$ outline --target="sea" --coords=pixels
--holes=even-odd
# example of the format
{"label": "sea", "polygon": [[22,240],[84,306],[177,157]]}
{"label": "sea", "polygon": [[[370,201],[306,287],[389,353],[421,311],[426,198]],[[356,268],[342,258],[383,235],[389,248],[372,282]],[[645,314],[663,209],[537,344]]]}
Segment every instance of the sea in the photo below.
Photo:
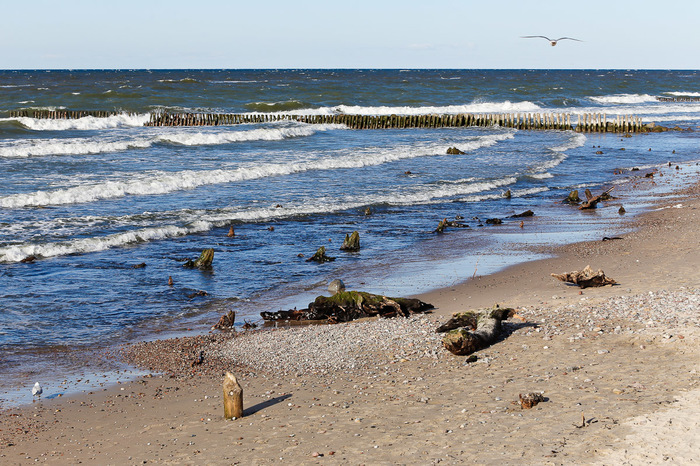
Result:
{"label": "sea", "polygon": [[[96,352],[138,340],[207,333],[222,314],[235,310],[238,324],[260,323],[259,312],[305,307],[336,278],[349,288],[394,296],[408,296],[470,280],[540,256],[547,247],[625,232],[634,216],[652,207],[651,196],[672,193],[697,179],[700,108],[700,72],[677,70],[349,70],[259,70],[0,70],[0,406],[31,400],[30,387],[41,379],[48,397],[65,393],[74,380],[105,380],[118,363],[91,368]],[[290,120],[205,127],[145,127],[153,112],[309,115],[388,115],[528,113],[570,114],[605,113],[609,121],[620,115],[684,130],[632,135],[523,130],[500,127],[353,130],[338,124],[308,124]],[[10,116],[17,110],[95,110],[117,112],[114,116],[58,120]],[[611,188],[619,196],[586,213],[562,202],[572,190],[599,192]],[[216,251],[211,271],[182,267],[208,247]],[[358,253],[339,250],[344,237],[358,230],[362,247]],[[336,260],[321,264],[306,261],[321,246]],[[439,221],[446,218],[469,226],[435,234]],[[447,155],[449,147],[459,148],[465,154]],[[646,173],[668,174],[650,181]],[[499,226],[485,222],[494,217],[503,220]],[[533,217],[512,218],[530,209]],[[677,165],[686,177],[672,176]]]}

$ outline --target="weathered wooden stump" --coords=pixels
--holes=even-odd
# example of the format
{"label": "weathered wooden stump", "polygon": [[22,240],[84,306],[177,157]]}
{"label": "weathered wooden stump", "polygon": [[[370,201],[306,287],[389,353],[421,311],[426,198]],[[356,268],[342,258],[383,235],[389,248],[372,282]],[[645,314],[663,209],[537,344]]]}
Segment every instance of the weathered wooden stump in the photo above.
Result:
{"label": "weathered wooden stump", "polygon": [[243,390],[236,378],[232,373],[226,372],[223,384],[224,406],[224,419],[237,419],[243,417]]}
{"label": "weathered wooden stump", "polygon": [[346,234],[346,236],[342,245],[340,248],[341,250],[350,251],[360,251],[360,237],[358,231],[353,231],[350,235]]}
{"label": "weathered wooden stump", "polygon": [[184,264],[184,267],[191,268],[198,268],[204,270],[211,269],[214,256],[214,249],[209,248],[204,250],[203,250],[199,258],[195,261],[189,260]]}
{"label": "weathered wooden stump", "polygon": [[434,231],[434,233],[444,233],[444,231],[448,225],[448,221],[447,218],[444,218],[444,219],[440,221],[437,227]]}

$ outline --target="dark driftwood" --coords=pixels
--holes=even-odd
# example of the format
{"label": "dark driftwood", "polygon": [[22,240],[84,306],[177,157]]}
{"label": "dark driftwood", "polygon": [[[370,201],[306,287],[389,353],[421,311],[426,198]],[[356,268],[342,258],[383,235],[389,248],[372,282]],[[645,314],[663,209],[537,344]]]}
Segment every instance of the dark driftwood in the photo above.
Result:
{"label": "dark driftwood", "polygon": [[192,361],[191,366],[192,367],[194,368],[196,366],[202,365],[204,361],[204,351],[200,351],[198,356]]}
{"label": "dark driftwood", "polygon": [[611,198],[609,193],[615,188],[612,187],[597,196],[592,196],[591,192],[587,189],[585,192],[587,199],[587,201],[581,204],[579,207],[580,210],[591,209],[595,209],[600,201],[606,200]]}
{"label": "dark driftwood", "polygon": [[614,279],[607,277],[601,269],[595,272],[592,269],[589,264],[581,271],[576,271],[559,274],[552,273],[551,276],[565,282],[571,283],[577,285],[581,288],[606,286],[607,285],[614,285],[617,283]]}
{"label": "dark driftwood", "polygon": [[530,217],[535,215],[533,211],[532,210],[528,210],[518,214],[516,214],[509,217],[510,218],[515,218]]}
{"label": "dark driftwood", "polygon": [[436,331],[440,333],[447,332],[444,336],[442,342],[446,349],[456,355],[468,355],[489,346],[497,340],[501,332],[501,322],[511,317],[518,317],[515,310],[511,308],[501,308],[497,306],[493,308],[462,312],[453,314],[450,320],[439,327]]}
{"label": "dark driftwood", "polygon": [[330,297],[320,296],[316,298],[314,302],[310,303],[307,309],[271,312],[261,312],[261,317],[267,321],[297,320],[324,321],[331,323],[346,322],[362,318],[379,316],[384,317],[407,316],[418,313],[424,313],[432,309],[432,305],[413,298],[394,298],[357,291],[341,291]]}
{"label": "dark driftwood", "polygon": [[226,314],[221,316],[218,322],[211,329],[217,329],[221,330],[230,329],[234,327],[236,314],[235,311],[230,311]]}
{"label": "dark driftwood", "polygon": [[451,221],[445,218],[439,222],[438,227],[434,231],[434,233],[443,233],[447,227],[462,228],[468,228],[470,226],[459,220],[455,221]]}
{"label": "dark driftwood", "polygon": [[308,262],[314,261],[315,262],[322,263],[332,261],[336,260],[335,259],[335,257],[331,257],[326,255],[326,251],[324,246],[321,246],[314,255],[306,260]]}

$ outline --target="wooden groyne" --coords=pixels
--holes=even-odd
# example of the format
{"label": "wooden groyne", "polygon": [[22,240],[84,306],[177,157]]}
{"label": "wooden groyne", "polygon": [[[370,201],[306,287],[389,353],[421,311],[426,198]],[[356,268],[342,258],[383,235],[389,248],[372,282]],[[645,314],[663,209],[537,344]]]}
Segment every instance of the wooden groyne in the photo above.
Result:
{"label": "wooden groyne", "polygon": [[10,111],[9,116],[12,118],[16,118],[25,117],[39,119],[77,119],[87,117],[103,118],[120,115],[136,116],[136,113],[123,112],[119,111],[99,111],[77,110],[63,110],[24,110]]}
{"label": "wooden groyne", "polygon": [[154,113],[145,126],[209,126],[272,122],[284,120],[290,120],[310,124],[341,124],[353,129],[433,128],[481,126],[497,126],[527,130],[572,130],[582,132],[644,132],[645,128],[641,118],[628,115],[610,119],[604,114],[579,114],[575,115],[554,113],[548,114],[533,113],[501,114],[438,114],[416,115],[350,115],[346,114],[324,115],[245,114],[186,114]]}
{"label": "wooden groyne", "polygon": [[657,100],[663,102],[700,102],[700,97],[657,97]]}
{"label": "wooden groyne", "polygon": [[[311,124],[337,124],[344,125],[352,129],[444,128],[449,127],[481,127],[496,126],[526,130],[571,130],[579,132],[599,132],[603,133],[642,132],[647,130],[640,117],[627,115],[610,118],[604,113],[564,114],[560,113],[460,114],[386,115],[356,115],[344,114],[322,115],[298,115],[270,113],[250,114],[194,113],[180,113],[154,112],[144,126],[164,127],[179,126],[214,126],[259,123],[264,123],[288,120]],[[109,111],[39,110],[10,111],[10,117],[28,117],[40,119],[74,119],[86,117],[107,117],[126,114],[136,116],[132,113]]]}

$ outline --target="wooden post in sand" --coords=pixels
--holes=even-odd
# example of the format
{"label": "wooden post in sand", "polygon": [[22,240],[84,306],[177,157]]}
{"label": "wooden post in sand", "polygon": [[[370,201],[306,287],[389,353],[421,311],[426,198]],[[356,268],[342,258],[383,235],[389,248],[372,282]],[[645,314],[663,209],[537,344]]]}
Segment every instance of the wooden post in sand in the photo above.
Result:
{"label": "wooden post in sand", "polygon": [[223,384],[224,402],[224,415],[225,419],[237,419],[243,417],[243,390],[234,375],[227,371],[225,377]]}

